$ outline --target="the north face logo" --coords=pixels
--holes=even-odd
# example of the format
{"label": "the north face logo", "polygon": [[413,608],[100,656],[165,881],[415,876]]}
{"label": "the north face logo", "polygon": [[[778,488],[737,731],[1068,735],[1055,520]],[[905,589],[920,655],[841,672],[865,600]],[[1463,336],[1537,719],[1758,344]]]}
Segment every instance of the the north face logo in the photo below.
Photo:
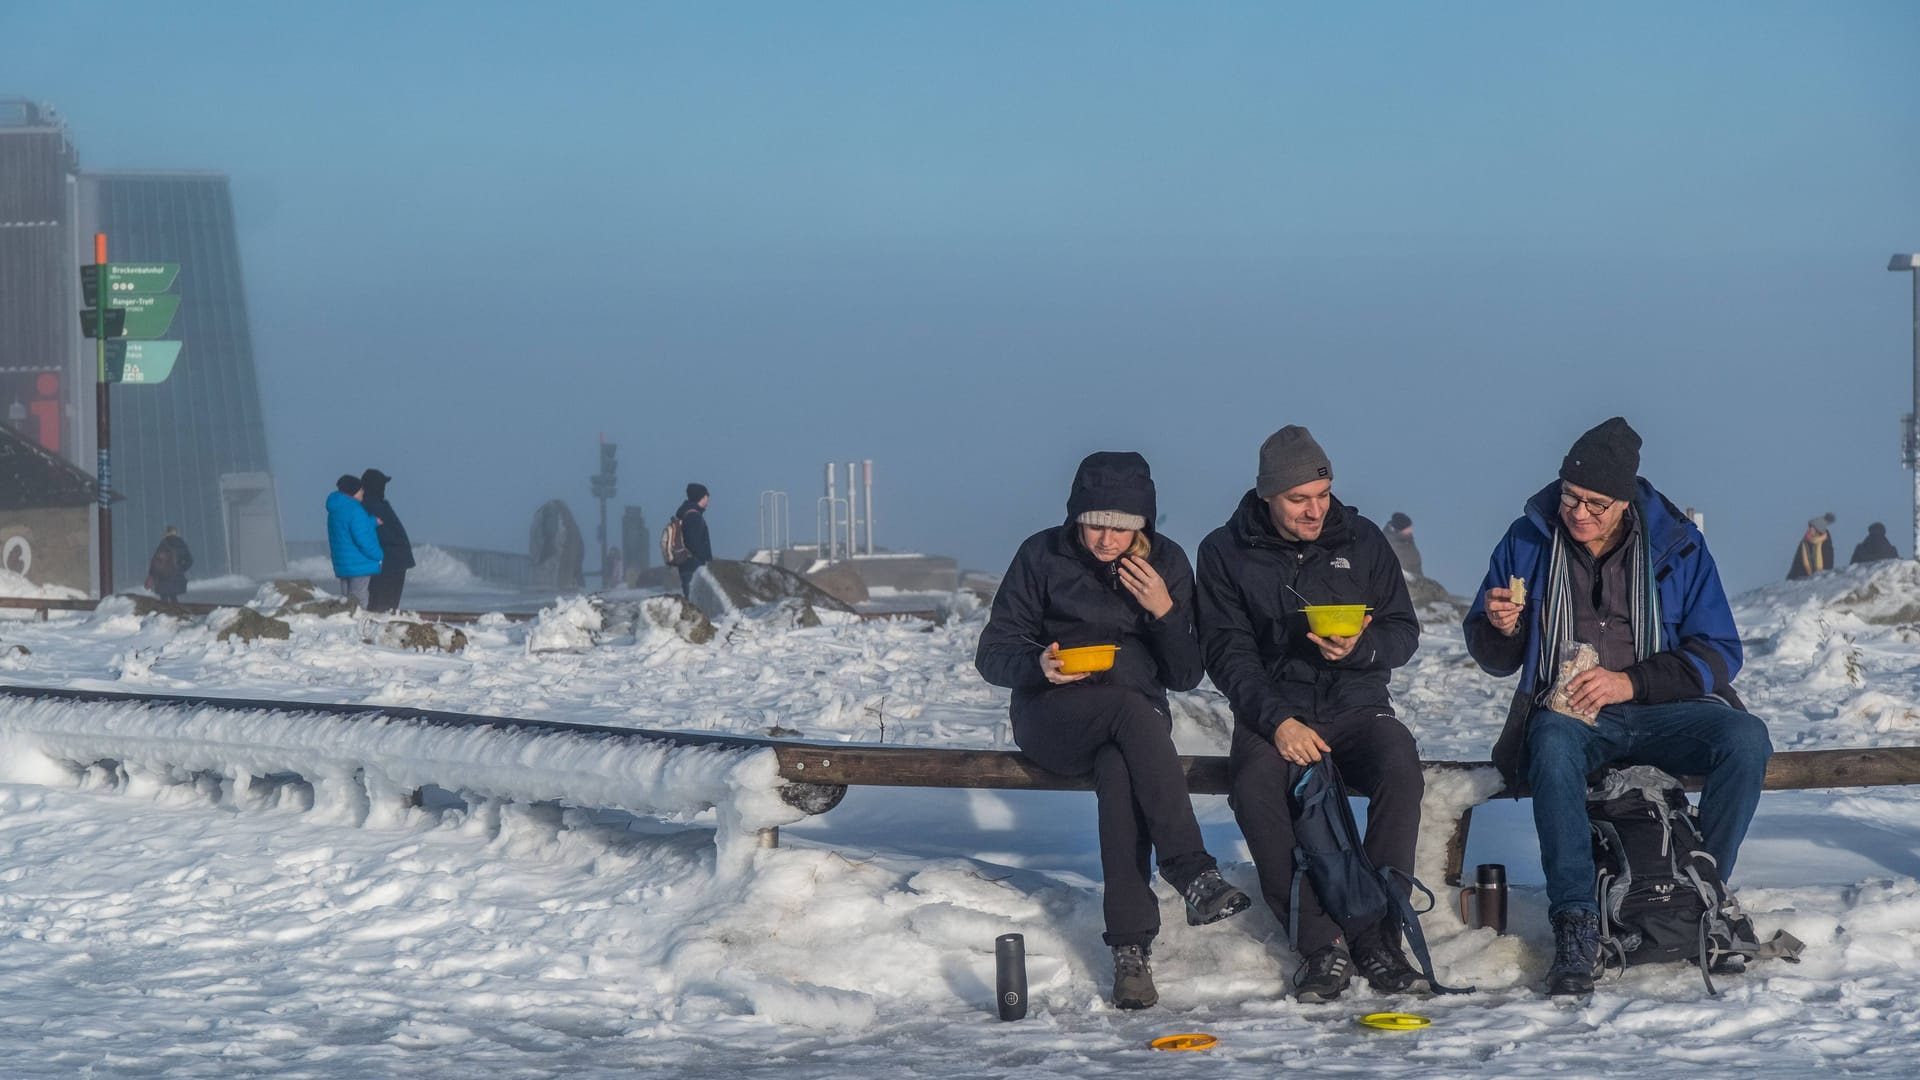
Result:
{"label": "the north face logo", "polygon": [[1329,565],[1334,569],[1350,570],[1351,566],[1349,560],[1344,557],[1336,557],[1331,560]]}

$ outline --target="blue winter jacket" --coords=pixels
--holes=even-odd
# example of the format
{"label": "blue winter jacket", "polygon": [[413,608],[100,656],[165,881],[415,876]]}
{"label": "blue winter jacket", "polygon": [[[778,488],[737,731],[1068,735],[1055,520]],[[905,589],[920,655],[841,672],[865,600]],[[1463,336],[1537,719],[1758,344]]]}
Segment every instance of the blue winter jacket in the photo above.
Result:
{"label": "blue winter jacket", "polygon": [[326,502],[328,540],[334,572],[338,577],[347,578],[376,575],[382,570],[383,554],[377,535],[377,525],[373,516],[354,498],[336,490],[328,495]]}
{"label": "blue winter jacket", "polygon": [[[1648,650],[1652,655],[1628,669],[1638,703],[1659,703],[1717,695],[1736,708],[1743,707],[1730,684],[1743,663],[1742,648],[1718,573],[1703,536],[1692,521],[1643,479],[1639,479],[1635,506],[1639,524],[1637,535],[1647,546],[1647,565],[1659,611],[1659,641]],[[1526,729],[1533,713],[1544,704],[1552,680],[1539,678],[1541,618],[1553,585],[1548,581],[1554,529],[1558,528],[1560,483],[1557,479],[1530,499],[1521,518],[1514,521],[1492,555],[1488,572],[1463,623],[1469,652],[1485,671],[1500,677],[1520,671],[1520,679],[1506,723],[1493,750],[1493,760],[1511,784],[1526,776]],[[1508,587],[1511,576],[1526,580],[1529,599],[1523,611],[1525,633],[1509,639],[1492,626],[1484,611],[1487,589]]]}

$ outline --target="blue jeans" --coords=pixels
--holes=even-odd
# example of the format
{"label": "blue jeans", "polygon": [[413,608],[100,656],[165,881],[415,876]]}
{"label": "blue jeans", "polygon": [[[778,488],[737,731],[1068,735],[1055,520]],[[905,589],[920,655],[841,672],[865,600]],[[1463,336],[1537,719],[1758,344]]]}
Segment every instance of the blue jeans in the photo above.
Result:
{"label": "blue jeans", "polygon": [[1654,705],[1622,704],[1603,707],[1594,726],[1555,711],[1541,710],[1532,717],[1527,736],[1530,759],[1528,778],[1547,885],[1550,917],[1573,911],[1597,912],[1593,891],[1595,869],[1591,851],[1585,801],[1588,774],[1607,764],[1648,764],[1676,776],[1703,775],[1705,782],[1700,801],[1700,817],[1705,848],[1716,860],[1723,881],[1730,880],[1737,853],[1756,810],[1772,746],[1763,720],[1708,698]]}

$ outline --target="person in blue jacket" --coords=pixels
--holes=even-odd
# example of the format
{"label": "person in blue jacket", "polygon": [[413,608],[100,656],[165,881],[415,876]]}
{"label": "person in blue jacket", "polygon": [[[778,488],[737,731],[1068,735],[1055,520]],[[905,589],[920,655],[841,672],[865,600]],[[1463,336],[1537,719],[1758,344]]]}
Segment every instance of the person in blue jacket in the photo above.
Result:
{"label": "person in blue jacket", "polygon": [[[1590,993],[1600,965],[1600,930],[1585,804],[1588,773],[1610,763],[1650,764],[1671,774],[1705,776],[1700,808],[1703,837],[1724,881],[1729,878],[1760,796],[1771,745],[1765,723],[1745,710],[1730,684],[1742,664],[1742,649],[1727,599],[1703,535],[1682,511],[1638,475],[1641,439],[1623,418],[1613,417],[1580,436],[1565,457],[1557,479],[1533,496],[1492,553],[1488,574],[1463,623],[1469,652],[1485,671],[1500,677],[1520,672],[1519,686],[1492,757],[1510,785],[1523,780],[1530,787],[1556,945],[1547,991],[1554,996]],[[1593,646],[1600,662],[1568,681],[1565,713],[1547,707],[1557,673],[1579,642]],[[1738,961],[1727,957],[1715,970],[1738,970]]]}
{"label": "person in blue jacket", "polygon": [[364,609],[370,604],[370,579],[382,570],[383,554],[377,534],[378,522],[362,505],[364,490],[360,478],[347,474],[337,479],[335,492],[329,494],[326,501],[328,539],[332,564],[343,595],[354,597]]}

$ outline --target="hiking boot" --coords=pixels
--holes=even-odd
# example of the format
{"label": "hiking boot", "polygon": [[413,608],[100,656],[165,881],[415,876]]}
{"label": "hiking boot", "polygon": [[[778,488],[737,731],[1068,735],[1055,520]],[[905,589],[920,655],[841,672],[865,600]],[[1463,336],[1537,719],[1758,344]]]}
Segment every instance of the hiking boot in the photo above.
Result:
{"label": "hiking boot", "polygon": [[1157,992],[1153,982],[1150,964],[1150,947],[1138,945],[1112,946],[1114,969],[1113,1003],[1118,1009],[1133,1010],[1149,1008],[1157,1003]]}
{"label": "hiking boot", "polygon": [[1207,869],[1194,878],[1182,891],[1186,906],[1186,917],[1190,926],[1200,926],[1220,921],[1247,910],[1251,903],[1248,895],[1224,880],[1216,869]]}
{"label": "hiking boot", "polygon": [[1411,966],[1398,944],[1399,932],[1388,933],[1382,926],[1353,939],[1351,953],[1354,962],[1373,990],[1385,994],[1411,994],[1424,996],[1432,994],[1431,984],[1424,974]]}
{"label": "hiking boot", "polygon": [[1594,981],[1601,969],[1601,936],[1598,913],[1589,911],[1570,911],[1552,917],[1555,940],[1555,957],[1547,977],[1547,993],[1551,996],[1576,996],[1590,994],[1594,987]]}
{"label": "hiking boot", "polygon": [[1352,969],[1352,960],[1346,947],[1337,941],[1308,955],[1294,975],[1295,989],[1294,994],[1296,1001],[1308,1004],[1330,1002],[1338,998],[1350,984]]}

